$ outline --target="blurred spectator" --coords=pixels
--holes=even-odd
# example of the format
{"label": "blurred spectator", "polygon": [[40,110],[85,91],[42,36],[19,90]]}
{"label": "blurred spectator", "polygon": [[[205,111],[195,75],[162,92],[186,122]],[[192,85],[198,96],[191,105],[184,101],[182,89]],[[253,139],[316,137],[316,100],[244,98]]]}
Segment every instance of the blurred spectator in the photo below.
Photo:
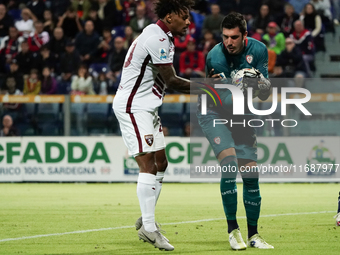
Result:
{"label": "blurred spectator", "polygon": [[101,95],[105,95],[109,94],[110,86],[109,87],[110,82],[108,78],[106,77],[106,73],[104,72],[100,72],[97,79],[96,80],[94,84],[94,90],[96,94]]}
{"label": "blurred spectator", "polygon": [[55,0],[51,1],[51,9],[55,16],[58,17],[62,16],[65,13],[69,7],[71,3],[70,0]]}
{"label": "blurred spectator", "polygon": [[291,36],[289,37],[293,39],[293,40],[296,45],[300,50],[303,56],[304,62],[305,62],[306,70],[309,76],[312,76],[311,71],[315,71],[314,60],[314,56],[315,52],[313,40],[312,36],[310,31],[306,29],[300,19],[294,22],[294,28],[295,30]]}
{"label": "blurred spectator", "polygon": [[192,135],[193,128],[190,122],[186,122],[184,125],[183,132],[184,137],[190,137],[191,133]]}
{"label": "blurred spectator", "polygon": [[86,21],[90,20],[93,22],[95,29],[94,27],[95,31],[99,34],[102,34],[103,27],[102,22],[101,18],[100,20],[98,16],[97,10],[92,8],[93,9],[90,9],[88,17],[86,20]]}
{"label": "blurred spectator", "polygon": [[332,21],[332,16],[331,5],[330,0],[311,0],[310,2],[314,7],[316,11],[320,16],[324,16],[330,21]]}
{"label": "blurred spectator", "polygon": [[52,94],[56,94],[57,88],[57,83],[54,77],[51,76],[51,71],[49,67],[44,67],[42,73],[43,76],[42,81],[41,89],[40,93],[43,94],[49,95]]}
{"label": "blurred spectator", "polygon": [[14,22],[12,18],[7,12],[6,6],[4,4],[0,4],[0,39],[8,35],[9,27],[13,26],[14,24]]}
{"label": "blurred spectator", "polygon": [[40,20],[43,20],[44,13],[45,7],[45,5],[43,1],[41,0],[32,0],[28,2],[26,6],[30,9],[33,14]]}
{"label": "blurred spectator", "polygon": [[75,40],[76,47],[79,52],[81,60],[82,61],[87,63],[88,64],[93,58],[97,52],[97,49],[100,42],[99,37],[99,36],[94,30],[94,26],[93,22],[89,20],[85,23],[85,27],[83,32],[80,32],[77,36]]}
{"label": "blurred spectator", "polygon": [[300,14],[302,13],[304,8],[306,4],[310,2],[310,0],[289,0],[288,2],[293,6],[296,12],[296,13]]}
{"label": "blurred spectator", "polygon": [[132,28],[130,26],[126,26],[124,32],[125,32],[124,35],[125,33],[124,42],[124,47],[127,51],[128,49],[131,45],[134,39],[133,32]]}
{"label": "blurred spectator", "polygon": [[19,9],[19,3],[20,5],[19,1],[13,0],[5,0],[1,2],[5,5],[6,5],[8,10]]}
{"label": "blurred spectator", "polygon": [[122,12],[123,8],[120,4],[120,1],[116,1],[112,0],[111,1],[107,0],[98,0],[98,6],[99,4],[98,13],[99,18],[103,21],[103,27],[111,27],[117,26],[123,24],[123,19]]}
{"label": "blurred spectator", "polygon": [[49,49],[51,50],[51,54],[55,57],[57,64],[58,62],[59,64],[61,55],[65,52],[66,40],[65,36],[64,38],[64,33],[62,28],[58,27],[54,29],[53,34],[48,44]]}
{"label": "blurred spectator", "polygon": [[144,28],[150,24],[151,24],[151,21],[146,15],[145,7],[141,5],[138,5],[136,9],[136,16],[133,18],[131,20],[129,24],[132,29],[134,33],[134,36],[138,36],[142,31]]}
{"label": "blurred spectator", "polygon": [[125,24],[129,24],[132,18],[134,18],[136,14],[136,9],[138,4],[145,6],[145,2],[143,1],[128,0],[124,0],[123,3],[125,20]]}
{"label": "blurred spectator", "polygon": [[[322,21],[323,27],[324,25],[325,32],[332,32],[335,36],[335,30],[333,22],[333,18],[330,0],[312,0],[310,3],[314,6],[316,13],[320,15]],[[333,7],[335,4],[334,2]]]}
{"label": "blurred spectator", "polygon": [[7,64],[11,63],[13,59],[17,56],[18,53],[21,49],[21,44],[24,40],[24,38],[20,36],[19,35],[18,31],[15,26],[11,26],[9,29],[9,36],[5,36],[1,41],[0,48],[0,53],[1,65],[4,66]]}
{"label": "blurred spectator", "polygon": [[281,0],[263,0],[262,3],[263,4],[267,4],[270,10],[271,15],[275,18],[282,14],[284,10],[284,6],[286,2]]}
{"label": "blurred spectator", "polygon": [[225,15],[229,14],[231,12],[237,12],[239,8],[238,9],[239,0],[231,0],[227,1],[223,0],[216,0],[215,3],[219,5],[220,9],[222,14]]}
{"label": "blurred spectator", "polygon": [[312,36],[315,37],[321,32],[322,26],[322,21],[320,15],[318,15],[313,4],[308,3],[304,8],[303,13],[300,18],[303,21],[304,27],[312,32]]}
{"label": "blurred spectator", "polygon": [[294,8],[291,4],[287,3],[286,4],[284,10],[284,14],[280,15],[278,19],[277,18],[277,23],[281,29],[281,30],[284,34],[286,38],[287,37],[294,31],[294,22],[299,19],[299,15],[296,13],[295,12]]}
{"label": "blurred spectator", "polygon": [[258,10],[260,9],[262,0],[240,0],[238,6],[238,8],[239,12],[247,16],[249,15],[252,17],[250,18],[255,18],[258,14]]}
{"label": "blurred spectator", "polygon": [[154,4],[156,0],[150,0],[145,2],[146,16],[153,22],[151,23],[155,23],[156,22],[158,18],[154,11]]}
{"label": "blurred spectator", "polygon": [[15,25],[19,32],[21,32],[24,37],[27,38],[28,38],[30,34],[34,31],[34,22],[38,20],[36,16],[27,8],[24,8],[21,12],[21,14],[22,20],[17,21],[16,20]]}
{"label": "blurred spectator", "polygon": [[[5,83],[5,87],[2,92],[3,93],[7,95],[20,95],[24,94],[16,87],[16,80],[14,76],[8,75],[6,78]],[[19,110],[21,106],[21,104],[15,103],[5,103],[7,104],[3,104],[4,108],[12,110]]]}
{"label": "blurred spectator", "polygon": [[90,0],[72,0],[72,6],[77,12],[78,17],[82,19],[82,20],[86,20],[88,17],[91,6],[91,4]]}
{"label": "blurred spectator", "polygon": [[174,41],[176,52],[174,53],[179,55],[187,49],[187,45],[190,39],[192,38],[190,34],[186,34],[185,36],[178,37],[180,36],[175,37]]}
{"label": "blurred spectator", "polygon": [[44,12],[44,19],[43,26],[44,31],[48,32],[50,36],[51,36],[53,32],[56,27],[57,23],[57,22],[56,18],[55,20],[51,11],[52,10],[47,9]]}
{"label": "blurred spectator", "polygon": [[39,79],[39,73],[37,69],[31,69],[29,77],[26,78],[25,81],[23,93],[26,95],[37,95],[40,93],[41,87],[41,82]]}
{"label": "blurred spectator", "polygon": [[[1,85],[0,90],[0,94],[7,94],[9,90],[12,94],[13,93],[17,90],[16,84],[15,77],[9,74],[6,77]],[[14,81],[12,80],[10,79],[14,79]],[[19,91],[20,93],[20,90]]]}
{"label": "blurred spectator", "polygon": [[65,49],[65,53],[61,56],[60,63],[60,69],[62,74],[62,78],[67,81],[68,80],[70,80],[71,76],[76,73],[79,67],[80,61],[80,56],[78,52],[75,48],[75,43],[71,41],[67,41]]}
{"label": "blurred spectator", "polygon": [[322,21],[320,15],[318,15],[313,5],[309,3],[305,6],[303,11],[303,15],[300,16],[300,18],[303,22],[304,27],[310,31],[311,31],[312,38],[313,36],[316,51],[326,51],[325,47],[324,38],[324,34],[322,30]]}
{"label": "blurred spectator", "polygon": [[333,19],[334,25],[339,25],[340,11],[340,1],[338,0],[333,0],[333,9],[334,13],[333,13],[334,15]]}
{"label": "blurred spectator", "polygon": [[15,78],[16,88],[20,90],[21,91],[23,91],[24,83],[23,74],[19,72],[19,67],[16,59],[13,59],[11,63],[10,62],[9,74],[6,76],[8,77],[10,76]]}
{"label": "blurred spectator", "polygon": [[3,118],[2,122],[2,126],[3,126],[1,130],[0,131],[0,137],[9,136],[18,136],[18,131],[13,125],[13,121],[11,116],[9,115],[5,115]]}
{"label": "blurred spectator", "polygon": [[91,95],[95,94],[94,90],[93,89],[93,84],[92,77],[89,75],[87,66],[85,65],[81,65],[78,70],[78,75],[72,78],[72,81],[71,86],[72,92],[70,93],[77,95]]}
{"label": "blurred spectator", "polygon": [[29,48],[31,52],[38,52],[42,46],[48,43],[50,38],[48,32],[44,31],[43,23],[41,21],[37,21],[34,23],[35,31],[31,33],[28,39]]}
{"label": "blurred spectator", "polygon": [[275,53],[279,55],[285,48],[285,38],[283,33],[279,32],[279,29],[276,23],[272,21],[273,22],[268,23],[267,30],[268,34],[267,32],[263,37],[263,39],[269,43],[269,47],[268,48],[275,51]]}
{"label": "blurred spectator", "polygon": [[273,74],[275,65],[276,63],[277,55],[274,50],[269,49],[269,42],[265,40],[262,40],[262,42],[266,45],[268,53],[268,72],[270,75]]}
{"label": "blurred spectator", "polygon": [[46,66],[50,68],[52,72],[54,72],[56,64],[56,60],[53,54],[51,54],[51,52],[49,48],[45,45],[46,46],[41,47],[39,56],[37,55],[33,62],[33,67],[39,71],[39,73],[41,73],[43,68],[44,67]]}
{"label": "blurred spectator", "polygon": [[298,47],[296,47],[292,38],[287,38],[286,41],[286,48],[277,58],[276,66],[274,69],[274,73],[276,77],[288,78],[299,77],[301,78],[306,77],[306,71],[302,55]]}
{"label": "blurred spectator", "polygon": [[213,33],[214,35],[219,36],[220,36],[220,25],[224,17],[220,12],[220,8],[219,5],[215,4],[212,4],[210,8],[211,10],[211,14],[207,16],[204,20],[202,29],[202,33],[204,33],[207,31],[209,31]]}
{"label": "blurred spectator", "polygon": [[211,0],[210,1],[202,0],[195,0],[195,6],[193,8],[194,10],[203,15],[205,15],[209,12],[208,3],[209,2],[215,2],[216,0],[211,1]]}
{"label": "blurred spectator", "polygon": [[[196,25],[193,18],[191,11],[189,14],[190,25],[189,25],[187,33],[191,35],[191,36],[195,38],[196,30]],[[196,36],[198,37],[201,35]]]}
{"label": "blurred spectator", "polygon": [[119,36],[114,39],[114,46],[112,50],[112,52],[109,59],[109,65],[110,71],[109,75],[112,80],[115,81],[120,78],[120,76],[124,62],[127,51],[124,47],[124,40],[123,38]]}
{"label": "blurred spectator", "polygon": [[69,7],[65,13],[61,16],[60,15],[59,20],[57,26],[63,28],[64,33],[67,38],[73,39],[77,34],[83,30],[83,28],[80,21],[78,16],[74,8],[73,7]]}
{"label": "blurred spectator", "polygon": [[182,76],[188,79],[190,78],[194,78],[205,77],[205,60],[203,55],[202,52],[196,50],[196,42],[194,38],[191,38],[188,43],[187,46],[187,50],[180,54],[180,67],[179,65],[181,77]]}
{"label": "blurred spectator", "polygon": [[253,28],[258,35],[262,36],[266,30],[268,23],[274,20],[270,13],[268,5],[264,4],[262,5],[261,5],[259,14],[254,20],[253,24]]}
{"label": "blurred spectator", "polygon": [[209,51],[216,45],[216,41],[213,34],[209,31],[206,31],[203,36],[203,40],[200,43],[198,47],[199,50],[203,52],[204,57],[206,57]]}
{"label": "blurred spectator", "polygon": [[58,81],[58,94],[69,94],[71,91],[71,79],[72,75],[76,74],[77,71],[79,67],[80,61],[80,56],[78,52],[75,48],[75,46],[74,42],[70,40],[66,43],[65,52],[61,57],[60,60],[60,69],[61,75]]}
{"label": "blurred spectator", "polygon": [[33,63],[33,55],[29,50],[29,46],[27,41],[23,41],[21,44],[21,51],[16,57],[17,62],[19,66],[19,72],[24,74],[29,74],[30,72],[31,67]]}
{"label": "blurred spectator", "polygon": [[114,41],[112,37],[111,30],[112,29],[107,28],[103,30],[103,36],[102,40],[98,46],[98,59],[96,62],[104,63],[108,63],[109,55],[111,51],[114,46]]}

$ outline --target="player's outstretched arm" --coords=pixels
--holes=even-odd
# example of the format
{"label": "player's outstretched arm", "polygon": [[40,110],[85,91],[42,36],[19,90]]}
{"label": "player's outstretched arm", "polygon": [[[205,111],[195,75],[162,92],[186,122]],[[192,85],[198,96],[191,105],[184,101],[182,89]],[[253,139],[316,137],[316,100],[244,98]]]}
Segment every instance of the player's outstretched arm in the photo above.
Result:
{"label": "player's outstretched arm", "polygon": [[188,80],[177,76],[175,70],[172,65],[157,65],[158,70],[161,75],[167,86],[167,88],[175,90],[179,92],[187,94],[194,93],[198,93],[203,92],[199,89],[199,85],[196,85]]}

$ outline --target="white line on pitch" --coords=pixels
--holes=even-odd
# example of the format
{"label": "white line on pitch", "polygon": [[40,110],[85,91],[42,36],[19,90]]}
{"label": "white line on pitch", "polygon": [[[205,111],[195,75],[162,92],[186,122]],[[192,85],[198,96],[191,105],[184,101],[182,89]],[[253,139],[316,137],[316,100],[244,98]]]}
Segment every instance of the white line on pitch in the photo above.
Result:
{"label": "white line on pitch", "polygon": [[[29,236],[14,238],[1,239],[0,242],[14,241],[28,239],[40,238],[41,237],[59,236],[71,234],[79,234],[93,232],[104,231],[120,229],[133,228],[136,226],[119,226],[121,227],[102,228],[98,229],[82,230],[69,232],[59,233],[45,234],[41,235]],[[321,211],[319,212],[306,212],[296,213],[276,214],[262,215],[259,217],[275,217],[283,216],[304,215],[316,214],[329,213],[333,213],[336,211]],[[169,225],[186,224],[204,222],[215,221],[219,220],[223,220],[226,218],[214,218],[210,219],[206,219],[191,221],[187,221],[168,223],[162,223],[162,225]],[[241,216],[237,218],[246,218],[245,216]]]}

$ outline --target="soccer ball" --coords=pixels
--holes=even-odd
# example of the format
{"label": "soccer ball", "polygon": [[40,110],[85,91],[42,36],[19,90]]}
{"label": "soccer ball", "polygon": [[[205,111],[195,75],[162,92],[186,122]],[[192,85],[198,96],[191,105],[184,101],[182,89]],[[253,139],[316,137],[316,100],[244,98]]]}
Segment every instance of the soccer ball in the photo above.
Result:
{"label": "soccer ball", "polygon": [[[244,77],[255,78],[264,78],[264,77],[261,72],[252,67],[253,68],[245,68],[240,70],[233,76],[232,81],[233,84],[238,87],[243,91],[249,86],[243,82],[244,78]],[[253,89],[253,98],[257,97],[259,94],[260,90],[258,88],[257,90]]]}

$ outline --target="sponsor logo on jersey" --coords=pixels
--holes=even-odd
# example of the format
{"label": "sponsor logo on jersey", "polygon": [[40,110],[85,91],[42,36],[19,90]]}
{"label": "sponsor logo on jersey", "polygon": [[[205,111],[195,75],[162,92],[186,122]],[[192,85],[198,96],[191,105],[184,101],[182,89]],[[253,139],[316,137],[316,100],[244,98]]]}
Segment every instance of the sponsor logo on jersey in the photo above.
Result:
{"label": "sponsor logo on jersey", "polygon": [[146,135],[144,136],[146,143],[150,146],[152,146],[154,139],[153,135],[151,133],[150,135]]}
{"label": "sponsor logo on jersey", "polygon": [[167,53],[166,49],[162,48],[160,48],[159,51],[159,55],[161,60],[168,58],[167,57]]}
{"label": "sponsor logo on jersey", "polygon": [[214,141],[216,144],[220,144],[221,140],[220,137],[216,137],[215,136]]}
{"label": "sponsor logo on jersey", "polygon": [[246,59],[249,64],[251,64],[253,60],[253,56],[252,55],[248,55],[247,54]]}
{"label": "sponsor logo on jersey", "polygon": [[158,40],[162,42],[166,40],[167,39],[163,38]]}

